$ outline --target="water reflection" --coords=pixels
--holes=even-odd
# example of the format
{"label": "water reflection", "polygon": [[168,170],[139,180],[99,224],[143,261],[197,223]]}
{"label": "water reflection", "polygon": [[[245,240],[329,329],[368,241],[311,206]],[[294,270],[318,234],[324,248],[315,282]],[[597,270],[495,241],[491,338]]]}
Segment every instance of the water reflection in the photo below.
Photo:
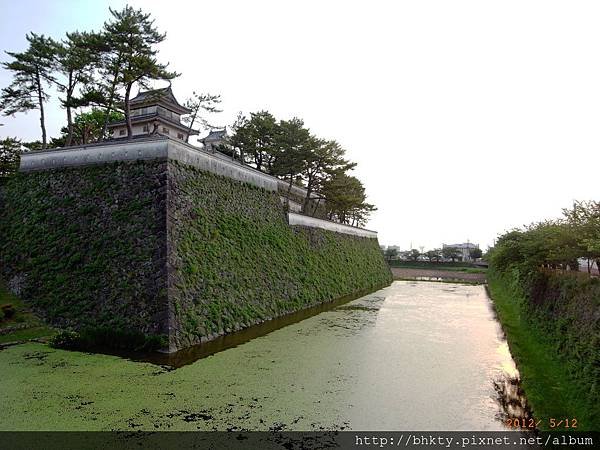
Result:
{"label": "water reflection", "polygon": [[[174,368],[178,368],[193,363],[198,360],[222,351],[239,346],[251,340],[268,334],[281,328],[300,322],[309,318],[340,307],[350,310],[361,306],[340,306],[369,294],[370,290],[346,296],[336,300],[315,305],[297,312],[291,313],[220,337],[208,342],[190,347],[171,354],[159,353],[113,353],[138,361],[143,361]],[[373,308],[372,304],[369,308]]]}
{"label": "water reflection", "polygon": [[213,430],[503,430],[503,416],[525,414],[527,408],[517,382],[518,373],[482,286],[399,281],[386,288],[352,301],[321,305],[313,310],[265,324],[177,354],[166,362],[182,367],[175,370],[164,370],[156,365],[136,363],[120,358],[47,349],[42,361],[32,360],[30,355],[38,344],[12,347],[0,353],[0,364],[7,379],[27,380],[28,386],[39,386],[50,390],[40,395],[27,389],[5,391],[3,407],[9,405],[6,423],[13,429],[28,429],[31,423],[50,424],[56,429]]}
{"label": "water reflection", "polygon": [[[500,380],[517,380],[518,372],[491,308],[489,299],[483,286],[398,281],[386,290],[386,299],[378,313],[375,325],[364,333],[355,354],[360,356],[360,367],[355,384],[357,389],[352,396],[353,409],[350,422],[353,428],[376,430],[396,429],[413,430],[505,430],[505,410],[517,415],[515,384],[507,383],[506,388]],[[524,401],[522,391],[518,391],[520,401]],[[499,391],[506,395],[500,399]]]}
{"label": "water reflection", "polygon": [[[286,342],[293,358],[295,337],[304,340],[311,350],[302,357],[298,352],[297,364],[306,364],[306,357],[322,362],[321,370],[329,372],[332,377],[323,388],[326,395],[338,398],[328,406],[338,414],[345,403],[347,419],[338,424],[356,429],[504,430],[507,418],[529,419],[530,414],[519,380],[519,374],[483,286],[407,281],[399,281],[389,287],[364,297],[346,298],[320,305],[264,323],[170,355],[148,355],[143,360],[175,367],[191,364],[207,356],[253,341],[258,348],[247,355],[259,362],[274,357],[272,351],[275,341]],[[326,358],[325,346],[330,346],[339,360],[334,369],[327,366],[336,362]],[[303,382],[298,380],[291,388],[302,388]]]}
{"label": "water reflection", "polygon": [[529,424],[529,419],[533,418],[523,390],[521,386],[521,381],[519,377],[511,377],[507,376],[493,381],[494,388],[497,394],[496,399],[501,407],[501,411],[498,416],[499,420],[505,423],[509,419],[514,419],[525,420],[525,424]]}
{"label": "water reflection", "polygon": [[[499,323],[497,313],[491,301],[489,303],[489,309],[496,323],[497,335],[500,342],[497,352],[501,359],[502,374],[496,379],[492,380],[493,387],[496,393],[495,399],[500,407],[498,419],[506,424],[509,419],[517,419],[522,423],[529,425],[534,423],[531,409],[521,384],[520,374],[512,357],[507,341],[506,335]],[[486,287],[486,292],[489,297],[489,291]],[[530,429],[534,427],[527,426]]]}

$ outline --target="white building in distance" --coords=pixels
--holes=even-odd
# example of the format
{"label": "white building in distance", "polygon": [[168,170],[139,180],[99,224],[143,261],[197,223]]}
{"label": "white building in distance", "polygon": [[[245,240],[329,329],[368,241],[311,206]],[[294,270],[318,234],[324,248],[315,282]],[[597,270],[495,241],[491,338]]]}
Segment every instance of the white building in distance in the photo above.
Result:
{"label": "white building in distance", "polygon": [[458,250],[461,256],[463,261],[471,261],[470,252],[473,249],[479,248],[479,245],[467,242],[468,243],[454,244],[443,244],[442,247],[445,248],[449,247],[454,248]]}

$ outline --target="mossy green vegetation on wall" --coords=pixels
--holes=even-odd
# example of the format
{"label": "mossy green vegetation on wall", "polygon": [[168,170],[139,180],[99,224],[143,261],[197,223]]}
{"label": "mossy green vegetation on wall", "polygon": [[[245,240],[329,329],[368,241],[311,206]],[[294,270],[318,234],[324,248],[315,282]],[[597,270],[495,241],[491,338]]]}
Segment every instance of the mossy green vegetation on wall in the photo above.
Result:
{"label": "mossy green vegetation on wall", "polygon": [[278,194],[200,171],[191,167],[171,162],[169,169],[169,296],[172,302],[175,345],[181,347],[290,312],[367,289],[374,289],[390,283],[392,278],[376,240],[305,227],[290,227]]}
{"label": "mossy green vegetation on wall", "polygon": [[37,317],[30,311],[20,298],[10,293],[0,281],[0,345],[13,342],[17,342],[50,337],[55,333],[55,330],[47,326]]}
{"label": "mossy green vegetation on wall", "polygon": [[107,327],[116,332],[133,331],[143,334],[166,334],[167,301],[166,282],[166,196],[167,162],[150,162],[118,163],[86,167],[43,171],[16,175],[0,190],[0,235],[1,275],[9,287],[51,323],[61,327],[88,328]]}
{"label": "mossy green vegetation on wall", "polygon": [[139,335],[168,337],[171,351],[299,309],[389,284],[392,278],[376,240],[303,227],[290,227],[279,194],[170,161],[125,162],[18,174],[0,190],[0,253],[1,259],[0,274],[10,289],[57,327],[80,329],[88,341],[99,339],[114,346],[124,339],[138,347],[144,343]]}
{"label": "mossy green vegetation on wall", "polygon": [[550,418],[578,420],[578,429],[597,430],[600,426],[600,318],[598,314],[600,303],[600,280],[577,273],[572,274],[547,271],[524,271],[514,268],[502,272],[492,269],[488,273],[490,292],[513,354],[522,376],[523,385],[534,414],[546,427]]}

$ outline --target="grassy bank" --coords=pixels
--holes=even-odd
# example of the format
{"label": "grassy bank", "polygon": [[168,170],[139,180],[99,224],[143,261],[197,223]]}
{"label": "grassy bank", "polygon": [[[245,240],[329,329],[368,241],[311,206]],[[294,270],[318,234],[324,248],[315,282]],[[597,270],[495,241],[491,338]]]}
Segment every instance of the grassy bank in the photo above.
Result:
{"label": "grassy bank", "polygon": [[[578,430],[600,430],[597,384],[585,368],[585,360],[572,355],[566,348],[564,335],[570,333],[568,319],[553,321],[543,314],[540,307],[534,308],[515,278],[509,273],[501,274],[490,269],[488,273],[489,289],[500,321],[506,334],[511,351],[521,374],[523,387],[537,420],[542,420],[540,428],[548,430],[550,419],[577,419]],[[578,351],[584,353],[583,348]]]}

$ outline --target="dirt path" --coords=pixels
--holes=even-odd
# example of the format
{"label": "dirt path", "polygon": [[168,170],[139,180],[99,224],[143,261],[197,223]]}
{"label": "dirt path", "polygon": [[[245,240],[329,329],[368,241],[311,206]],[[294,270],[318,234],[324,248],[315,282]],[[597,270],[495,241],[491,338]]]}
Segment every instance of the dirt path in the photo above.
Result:
{"label": "dirt path", "polygon": [[486,275],[483,273],[471,273],[456,271],[437,270],[425,269],[404,268],[392,267],[391,269],[394,279],[416,279],[427,278],[440,279],[450,281],[464,281],[472,283],[486,283]]}

